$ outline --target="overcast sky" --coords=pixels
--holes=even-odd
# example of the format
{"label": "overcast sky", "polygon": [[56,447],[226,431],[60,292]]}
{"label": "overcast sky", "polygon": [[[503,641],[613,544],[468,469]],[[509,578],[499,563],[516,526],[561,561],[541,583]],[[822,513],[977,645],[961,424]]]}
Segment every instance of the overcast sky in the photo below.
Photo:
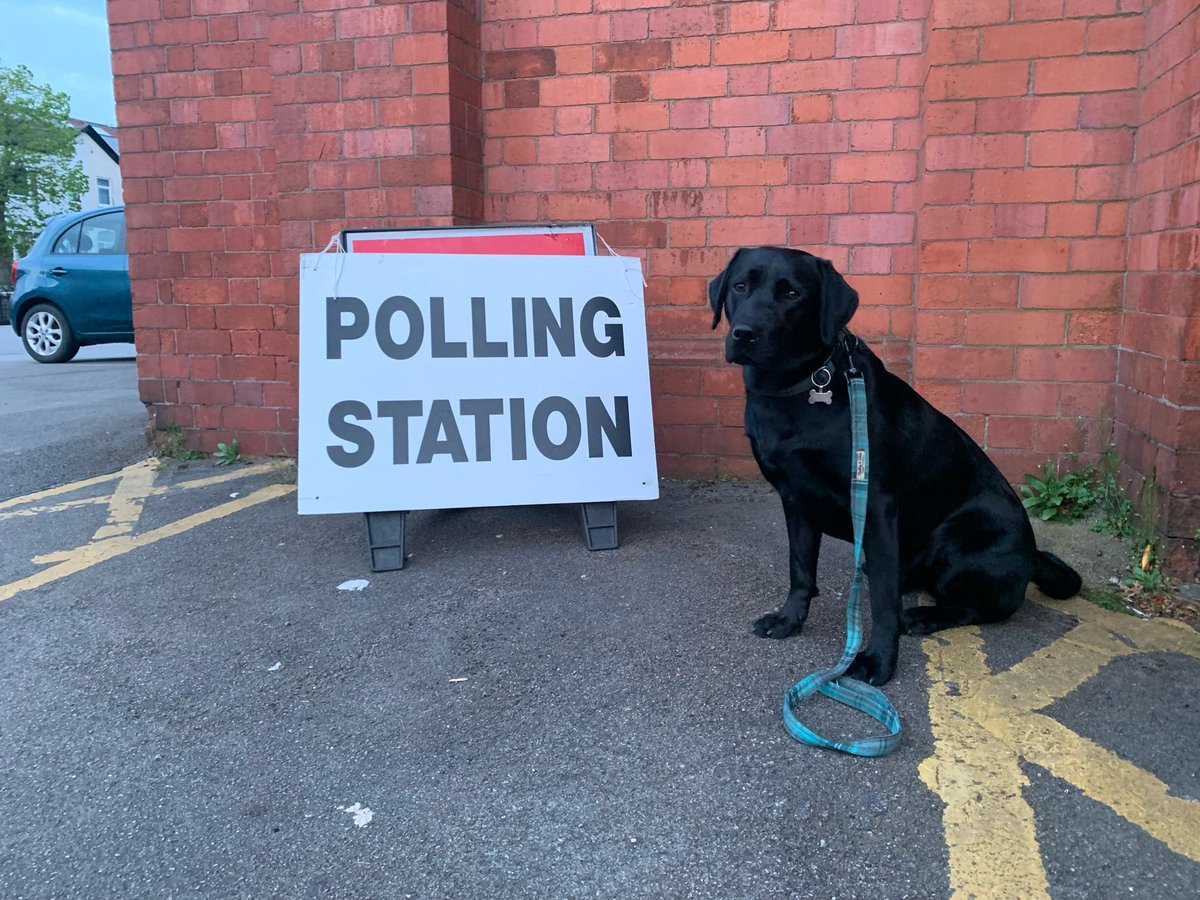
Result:
{"label": "overcast sky", "polygon": [[71,99],[71,115],[76,118],[111,125],[116,124],[112,85],[111,60],[104,0],[50,0],[49,4],[34,0],[0,0],[0,21],[4,36],[0,40],[0,67],[27,66],[33,73],[36,81],[68,94]]}

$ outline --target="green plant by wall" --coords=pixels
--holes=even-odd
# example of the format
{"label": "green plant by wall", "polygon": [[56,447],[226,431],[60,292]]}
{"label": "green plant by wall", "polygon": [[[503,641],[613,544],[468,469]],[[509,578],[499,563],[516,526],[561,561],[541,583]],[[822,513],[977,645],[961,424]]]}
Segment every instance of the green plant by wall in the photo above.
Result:
{"label": "green plant by wall", "polygon": [[1084,587],[1081,592],[1085,599],[1105,609],[1131,616],[1138,615],[1126,603],[1117,589],[1113,588],[1106,588],[1100,589]]}
{"label": "green plant by wall", "polygon": [[1094,531],[1113,535],[1127,542],[1130,548],[1129,577],[1123,583],[1151,594],[1168,589],[1170,585],[1159,564],[1155,523],[1158,518],[1161,489],[1154,478],[1143,478],[1136,503],[1119,481],[1121,462],[1114,446],[1110,445],[1102,452],[1099,464],[1063,474],[1057,464],[1048,463],[1041,465],[1038,475],[1028,474],[1020,488],[1024,504],[1030,515],[1043,521],[1072,522],[1093,511],[1098,515],[1091,527]]}
{"label": "green plant by wall", "polygon": [[228,443],[217,443],[217,450],[212,454],[217,465],[231,465],[241,461],[241,456],[238,447],[238,441],[235,439]]}
{"label": "green plant by wall", "polygon": [[1132,566],[1129,582],[1144,591],[1150,593],[1156,593],[1168,587],[1170,582],[1157,566],[1156,560],[1148,571],[1136,564]]}
{"label": "green plant by wall", "polygon": [[202,458],[204,454],[199,451],[190,449],[186,446],[182,429],[177,425],[171,425],[163,429],[159,429],[156,436],[154,455],[160,458],[170,458],[187,461]]}
{"label": "green plant by wall", "polygon": [[1095,488],[1099,518],[1093,526],[1093,530],[1131,540],[1133,536],[1133,524],[1136,517],[1133,504],[1119,483],[1120,461],[1114,446],[1110,444],[1102,453],[1096,474]]}
{"label": "green plant by wall", "polygon": [[1095,468],[1090,466],[1075,472],[1061,473],[1057,464],[1046,463],[1041,466],[1039,475],[1029,474],[1025,475],[1025,484],[1021,485],[1022,502],[1031,516],[1044,521],[1074,521],[1086,514],[1097,501]]}

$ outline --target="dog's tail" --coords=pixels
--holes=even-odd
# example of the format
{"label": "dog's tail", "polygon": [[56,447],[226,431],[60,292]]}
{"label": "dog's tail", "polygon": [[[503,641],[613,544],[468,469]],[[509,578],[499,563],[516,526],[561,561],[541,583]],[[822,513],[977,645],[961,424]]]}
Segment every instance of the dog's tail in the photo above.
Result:
{"label": "dog's tail", "polygon": [[1067,599],[1076,595],[1082,587],[1082,580],[1080,574],[1055,555],[1045,551],[1039,551],[1032,580],[1042,592],[1054,599]]}

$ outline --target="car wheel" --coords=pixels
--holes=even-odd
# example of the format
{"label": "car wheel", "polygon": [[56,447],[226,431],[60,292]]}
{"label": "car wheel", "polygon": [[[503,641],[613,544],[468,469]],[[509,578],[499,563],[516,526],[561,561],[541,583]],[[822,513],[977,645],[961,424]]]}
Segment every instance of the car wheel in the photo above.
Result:
{"label": "car wheel", "polygon": [[72,332],[69,324],[59,309],[48,303],[37,303],[26,314],[23,321],[21,332],[23,342],[26,352],[35,360],[42,363],[57,363],[69,361],[78,353],[79,345]]}

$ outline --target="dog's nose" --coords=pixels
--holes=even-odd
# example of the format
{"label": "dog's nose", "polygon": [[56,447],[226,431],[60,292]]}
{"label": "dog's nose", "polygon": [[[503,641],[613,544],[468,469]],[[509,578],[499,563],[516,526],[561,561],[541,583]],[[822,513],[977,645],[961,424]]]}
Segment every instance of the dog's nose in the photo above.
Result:
{"label": "dog's nose", "polygon": [[739,324],[732,329],[732,336],[735,341],[742,341],[752,343],[757,340],[757,334],[753,328]]}

